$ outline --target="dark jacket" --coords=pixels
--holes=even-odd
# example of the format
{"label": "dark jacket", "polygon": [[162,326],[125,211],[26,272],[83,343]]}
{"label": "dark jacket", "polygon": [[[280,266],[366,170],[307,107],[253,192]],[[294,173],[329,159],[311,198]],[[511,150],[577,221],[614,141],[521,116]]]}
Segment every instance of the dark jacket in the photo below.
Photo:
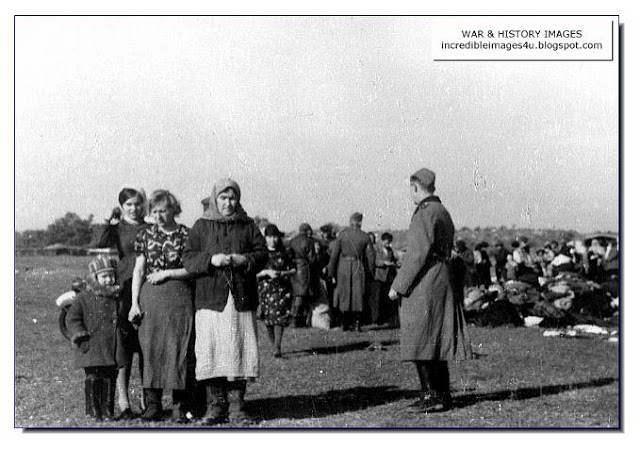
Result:
{"label": "dark jacket", "polygon": [[332,247],[331,256],[328,270],[330,275],[336,278],[337,283],[333,296],[333,306],[344,312],[362,312],[363,308],[366,288],[366,280],[374,275],[375,267],[375,257],[373,247],[369,235],[358,228],[350,227],[345,229],[339,234]]}
{"label": "dark jacket", "polygon": [[316,251],[316,247],[320,247],[319,243],[314,239],[305,235],[300,234],[292,239],[289,243],[289,247],[293,253],[296,266],[296,273],[291,277],[293,292],[295,296],[304,296],[315,295],[314,290],[317,286],[319,281],[321,270],[321,259],[323,255]]}
{"label": "dark jacket", "polygon": [[121,220],[118,224],[114,225],[108,224],[103,227],[99,238],[96,244],[96,248],[116,248],[120,259],[117,268],[117,280],[121,286],[126,281],[132,278],[135,265],[136,254],[134,247],[137,234],[141,231],[149,227],[149,224],[145,223],[134,225]]}
{"label": "dark jacket", "polygon": [[[201,218],[196,221],[190,231],[183,254],[183,264],[188,272],[196,275],[196,284],[195,303],[196,309],[208,309],[221,312],[225,308],[230,289],[234,298],[234,306],[239,312],[257,309],[258,301],[256,274],[263,269],[268,260],[268,254],[265,240],[252,218],[243,215],[234,220],[221,220]],[[212,256],[219,253],[228,254],[237,253],[247,257],[247,266],[243,268],[218,268],[211,265]]]}
{"label": "dark jacket", "polygon": [[375,255],[375,280],[384,283],[392,283],[397,273],[397,266],[393,266],[385,265],[386,262],[397,264],[397,259],[394,250],[389,248],[386,252],[382,245],[374,245]]}
{"label": "dark jacket", "polygon": [[76,348],[75,361],[76,367],[108,366],[121,366],[125,363],[118,321],[118,292],[110,287],[105,288],[98,286],[94,280],[87,283],[87,290],[77,296],[67,312],[66,319],[67,328],[71,336],[71,341]]}

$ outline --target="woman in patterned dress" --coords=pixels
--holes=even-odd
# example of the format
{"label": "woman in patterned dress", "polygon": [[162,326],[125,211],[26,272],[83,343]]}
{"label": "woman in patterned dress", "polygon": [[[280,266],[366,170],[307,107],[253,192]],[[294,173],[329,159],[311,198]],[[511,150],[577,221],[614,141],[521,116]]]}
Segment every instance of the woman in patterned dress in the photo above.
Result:
{"label": "woman in patterned dress", "polygon": [[193,367],[193,327],[194,315],[192,289],[187,280],[189,276],[182,263],[182,253],[188,234],[188,227],[177,223],[174,218],[182,212],[179,202],[169,191],[159,190],[154,192],[150,201],[150,212],[154,225],[138,234],[135,245],[137,257],[133,275],[132,304],[128,319],[134,323],[139,322],[139,339],[144,361],[143,387],[147,409],[140,419],[147,421],[159,420],[162,415],[162,389],[173,389],[173,419],[177,422],[186,422],[187,388],[191,387],[193,376],[190,372]]}
{"label": "woman in patterned dress", "polygon": [[293,252],[282,244],[282,235],[276,225],[270,224],[265,229],[265,236],[269,258],[265,269],[258,273],[259,314],[258,319],[262,320],[265,324],[269,338],[273,348],[273,356],[277,358],[282,357],[281,344],[284,331],[290,320],[293,295],[290,277],[296,270]]}

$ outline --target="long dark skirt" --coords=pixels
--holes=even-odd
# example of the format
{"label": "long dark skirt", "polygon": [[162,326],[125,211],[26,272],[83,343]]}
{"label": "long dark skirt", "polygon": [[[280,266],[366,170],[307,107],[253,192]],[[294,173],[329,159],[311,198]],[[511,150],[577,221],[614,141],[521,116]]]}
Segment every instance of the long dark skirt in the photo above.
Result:
{"label": "long dark skirt", "polygon": [[140,306],[145,315],[138,331],[144,364],[143,386],[147,388],[170,389],[186,389],[189,382],[190,356],[193,351],[194,315],[192,288],[185,282],[177,280],[170,280],[158,285],[143,284],[140,296]]}

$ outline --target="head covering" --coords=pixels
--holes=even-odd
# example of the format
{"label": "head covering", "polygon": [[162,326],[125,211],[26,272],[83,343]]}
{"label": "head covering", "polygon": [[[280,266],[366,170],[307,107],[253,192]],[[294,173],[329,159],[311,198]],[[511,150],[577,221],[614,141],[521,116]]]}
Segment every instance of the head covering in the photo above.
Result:
{"label": "head covering", "polygon": [[333,228],[331,224],[325,224],[320,227],[320,231],[324,233],[331,233],[333,232]]}
{"label": "head covering", "polygon": [[275,236],[282,237],[283,233],[279,230],[277,226],[273,224],[268,224],[265,229],[264,234],[266,236]]}
{"label": "head covering", "polygon": [[299,226],[299,232],[304,233],[313,231],[311,226],[307,223],[301,223]]}
{"label": "head covering", "polygon": [[362,222],[363,218],[363,214],[358,212],[354,212],[350,217],[350,221],[358,222]]}
{"label": "head covering", "polygon": [[457,251],[465,251],[467,248],[466,242],[464,240],[460,239],[458,239],[455,243],[455,247]]}
{"label": "head covering", "polygon": [[434,172],[426,168],[421,168],[410,177],[410,180],[417,181],[420,185],[426,189],[431,191],[435,190],[435,182],[436,176]]}
{"label": "head covering", "polygon": [[89,263],[88,268],[90,273],[94,275],[107,271],[115,271],[116,266],[116,262],[114,259],[104,255],[100,255]]}
{"label": "head covering", "polygon": [[[211,220],[220,220],[227,221],[247,217],[247,215],[240,202],[241,194],[239,184],[230,178],[226,177],[215,182],[209,202],[209,207],[203,214],[203,218]],[[238,203],[235,211],[231,216],[227,217],[224,216],[219,212],[216,199],[223,192],[229,188],[233,189],[238,198]]]}

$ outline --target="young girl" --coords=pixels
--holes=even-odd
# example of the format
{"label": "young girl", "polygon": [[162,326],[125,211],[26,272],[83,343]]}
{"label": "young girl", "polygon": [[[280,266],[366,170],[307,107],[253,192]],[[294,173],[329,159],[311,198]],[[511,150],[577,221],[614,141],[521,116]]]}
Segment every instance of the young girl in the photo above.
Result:
{"label": "young girl", "polygon": [[101,255],[89,263],[86,288],[74,300],[67,313],[66,320],[72,343],[76,347],[75,365],[85,369],[85,390],[86,414],[94,417],[98,421],[105,419],[110,420],[114,419],[114,403],[117,368],[125,363],[118,321],[118,303],[120,288],[116,285],[115,268],[115,261],[107,257]]}
{"label": "young girl", "polygon": [[260,311],[258,319],[264,321],[273,351],[273,356],[279,359],[282,355],[281,345],[284,329],[288,324],[291,318],[291,313],[293,294],[290,277],[296,270],[293,252],[282,245],[282,235],[277,226],[270,224],[265,229],[265,236],[269,257],[266,268],[257,274]]}

